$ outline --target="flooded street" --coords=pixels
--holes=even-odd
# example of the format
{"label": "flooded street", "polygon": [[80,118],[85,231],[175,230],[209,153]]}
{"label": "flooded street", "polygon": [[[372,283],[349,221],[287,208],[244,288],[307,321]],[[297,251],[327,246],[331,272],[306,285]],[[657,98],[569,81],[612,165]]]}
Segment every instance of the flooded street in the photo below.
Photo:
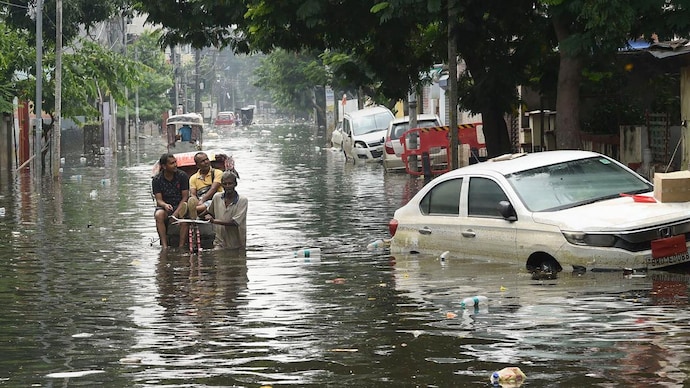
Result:
{"label": "flooded street", "polygon": [[[199,257],[175,250],[161,252],[155,229],[150,185],[152,165],[166,149],[157,135],[141,141],[139,154],[122,152],[115,157],[80,162],[80,144],[66,151],[62,182],[45,186],[41,195],[32,194],[32,183],[26,174],[0,187],[0,206],[7,210],[0,220],[0,387],[86,387],[283,387],[454,387],[489,386],[492,371],[518,365],[527,376],[526,387],[677,387],[690,386],[690,272],[656,272],[625,278],[621,272],[574,274],[562,272],[557,280],[533,280],[519,262],[489,262],[415,255],[394,257],[385,251],[367,251],[367,243],[388,236],[388,220],[423,184],[402,174],[384,174],[381,164],[347,164],[342,153],[324,148],[325,140],[312,137],[311,128],[254,126],[205,137],[205,149],[223,148],[233,155],[240,176],[237,191],[249,199],[246,258],[207,249]],[[322,248],[320,259],[295,259],[294,251],[308,247]],[[484,294],[488,304],[461,309],[462,298]],[[66,148],[82,139],[65,137]]]}

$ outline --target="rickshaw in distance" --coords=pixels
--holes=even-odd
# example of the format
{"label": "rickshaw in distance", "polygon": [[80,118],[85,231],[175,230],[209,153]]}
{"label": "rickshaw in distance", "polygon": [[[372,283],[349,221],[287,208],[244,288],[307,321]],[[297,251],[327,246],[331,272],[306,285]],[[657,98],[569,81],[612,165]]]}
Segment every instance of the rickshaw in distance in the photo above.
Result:
{"label": "rickshaw in distance", "polygon": [[168,152],[183,152],[198,151],[202,149],[203,139],[204,124],[202,115],[198,113],[188,113],[184,114],[173,115],[168,118],[166,122],[166,130],[167,148]]}

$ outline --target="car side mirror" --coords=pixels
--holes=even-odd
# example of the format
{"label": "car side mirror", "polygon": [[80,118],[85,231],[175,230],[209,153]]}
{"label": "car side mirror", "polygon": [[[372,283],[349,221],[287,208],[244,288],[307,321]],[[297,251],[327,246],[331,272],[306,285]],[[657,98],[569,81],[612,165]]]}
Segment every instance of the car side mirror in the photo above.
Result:
{"label": "car side mirror", "polygon": [[504,219],[511,222],[517,221],[517,216],[515,211],[511,203],[508,201],[503,200],[499,202],[498,207],[499,212]]}

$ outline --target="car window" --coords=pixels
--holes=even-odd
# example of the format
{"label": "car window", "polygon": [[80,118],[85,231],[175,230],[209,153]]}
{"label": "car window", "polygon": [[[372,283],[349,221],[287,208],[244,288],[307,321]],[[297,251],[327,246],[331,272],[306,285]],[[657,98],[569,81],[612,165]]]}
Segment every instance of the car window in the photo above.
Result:
{"label": "car window", "polygon": [[353,135],[363,135],[369,133],[380,131],[385,131],[387,130],[391,120],[394,118],[390,112],[382,112],[371,115],[362,116],[354,120],[352,124]]}
{"label": "car window", "polygon": [[348,134],[348,135],[351,134],[351,124],[350,120],[346,119],[343,122],[342,129],[343,133]]}
{"label": "car window", "polygon": [[460,178],[445,181],[438,184],[429,191],[420,202],[420,211],[426,215],[452,215],[457,216],[459,213],[459,207],[462,179]]}
{"label": "car window", "polygon": [[500,201],[508,201],[507,197],[501,187],[494,181],[487,178],[474,177],[470,179],[468,195],[468,215],[478,217],[502,217],[498,209],[498,205]]}
{"label": "car window", "polygon": [[[400,123],[394,124],[391,133],[391,139],[394,140],[400,138],[404,132],[411,128],[410,127],[409,122],[402,122]],[[440,126],[440,122],[437,120],[418,120],[416,128],[427,128]]]}
{"label": "car window", "polygon": [[526,207],[531,211],[549,211],[568,208],[611,198],[618,197],[621,193],[634,194],[648,192],[654,189],[651,185],[607,158],[601,157],[574,160],[510,174],[506,177]]}

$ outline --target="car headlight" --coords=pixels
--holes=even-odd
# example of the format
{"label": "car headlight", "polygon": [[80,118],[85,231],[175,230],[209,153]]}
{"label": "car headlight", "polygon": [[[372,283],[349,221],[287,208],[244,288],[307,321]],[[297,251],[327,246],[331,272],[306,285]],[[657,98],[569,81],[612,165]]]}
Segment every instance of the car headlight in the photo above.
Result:
{"label": "car headlight", "polygon": [[356,143],[355,144],[355,148],[359,148],[361,149],[368,148],[363,144],[358,142]]}
{"label": "car headlight", "polygon": [[614,246],[616,239],[616,235],[606,234],[589,234],[582,232],[563,232],[564,236],[569,243],[576,245],[586,246],[607,247]]}

